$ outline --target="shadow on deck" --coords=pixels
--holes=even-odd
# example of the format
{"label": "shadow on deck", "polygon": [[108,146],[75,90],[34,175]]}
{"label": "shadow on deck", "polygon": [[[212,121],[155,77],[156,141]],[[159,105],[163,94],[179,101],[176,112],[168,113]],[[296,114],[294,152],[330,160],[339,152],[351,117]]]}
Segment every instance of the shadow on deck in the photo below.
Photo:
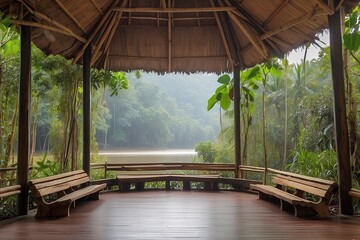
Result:
{"label": "shadow on deck", "polygon": [[102,194],[99,201],[82,202],[73,208],[69,217],[43,220],[35,219],[32,215],[13,219],[0,223],[1,239],[102,239],[235,239],[360,239],[360,219],[355,218],[335,217],[318,220],[297,218],[286,212],[281,212],[277,206],[265,201],[257,200],[257,195],[245,193],[222,191],[218,192],[176,191],[145,191],[141,192],[124,193],[112,192]]}

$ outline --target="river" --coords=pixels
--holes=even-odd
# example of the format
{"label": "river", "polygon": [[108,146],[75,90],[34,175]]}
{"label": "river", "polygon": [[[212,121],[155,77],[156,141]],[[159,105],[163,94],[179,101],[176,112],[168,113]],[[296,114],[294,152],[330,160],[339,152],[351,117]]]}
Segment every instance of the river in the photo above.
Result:
{"label": "river", "polygon": [[99,151],[99,156],[103,156],[107,158],[108,163],[113,163],[134,162],[192,162],[196,154],[195,150],[191,149],[172,149],[160,150],[138,149],[126,149],[122,150]]}

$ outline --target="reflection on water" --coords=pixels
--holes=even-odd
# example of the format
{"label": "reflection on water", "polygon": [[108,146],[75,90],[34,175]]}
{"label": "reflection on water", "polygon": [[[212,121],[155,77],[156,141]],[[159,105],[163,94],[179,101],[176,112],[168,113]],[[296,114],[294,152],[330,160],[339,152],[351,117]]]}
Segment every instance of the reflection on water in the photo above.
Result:
{"label": "reflection on water", "polygon": [[191,149],[182,149],[178,150],[178,149],[174,150],[170,149],[166,150],[145,150],[139,149],[141,150],[136,150],[102,151],[98,154],[105,157],[109,163],[130,162],[192,162],[196,154],[195,150]]}

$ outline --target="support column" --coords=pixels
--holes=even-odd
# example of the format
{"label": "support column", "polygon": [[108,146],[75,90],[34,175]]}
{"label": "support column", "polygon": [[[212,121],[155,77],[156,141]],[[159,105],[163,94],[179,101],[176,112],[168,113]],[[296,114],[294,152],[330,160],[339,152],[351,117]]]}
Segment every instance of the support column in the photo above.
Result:
{"label": "support column", "polygon": [[17,170],[17,182],[21,187],[21,193],[17,197],[17,215],[27,215],[29,202],[28,197],[28,186],[27,188],[28,179],[30,139],[30,117],[31,95],[31,27],[25,26],[20,26],[20,46],[21,50],[20,55],[20,72],[19,95],[19,112],[18,135],[18,147]]}
{"label": "support column", "polygon": [[83,169],[89,176],[90,172],[90,158],[91,142],[90,138],[91,124],[91,81],[90,72],[91,50],[91,43],[85,50],[83,57]]}
{"label": "support column", "polygon": [[344,74],[343,52],[342,47],[342,33],[341,26],[342,28],[340,9],[333,14],[334,15],[329,16],[330,42],[331,59],[333,86],[334,115],[336,138],[336,148],[338,168],[340,213],[347,215],[352,215],[353,211],[352,200],[348,193],[351,188],[352,182],[349,147],[349,143],[347,121],[346,108]]}
{"label": "support column", "polygon": [[234,93],[234,120],[235,150],[235,176],[236,178],[240,177],[239,171],[239,167],[241,164],[241,137],[240,106],[240,66],[235,64],[234,69],[234,85],[233,89]]}

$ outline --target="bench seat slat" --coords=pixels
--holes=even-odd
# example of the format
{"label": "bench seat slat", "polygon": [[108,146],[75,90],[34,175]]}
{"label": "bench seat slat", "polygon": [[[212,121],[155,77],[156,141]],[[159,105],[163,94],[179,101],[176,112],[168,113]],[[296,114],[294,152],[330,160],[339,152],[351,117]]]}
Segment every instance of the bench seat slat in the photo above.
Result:
{"label": "bench seat slat", "polygon": [[0,194],[0,198],[11,196],[16,195],[21,193],[21,191],[19,190],[12,190],[14,191],[5,192]]}
{"label": "bench seat slat", "polygon": [[106,187],[106,184],[101,184],[99,185],[91,185],[81,189],[77,190],[62,197],[56,200],[54,204],[56,205],[58,203],[70,201],[74,201],[81,198],[86,196],[92,193],[98,192]]}
{"label": "bench seat slat", "polygon": [[62,185],[60,184],[70,183],[71,186],[71,182],[75,182],[80,179],[87,179],[88,181],[90,180],[86,173],[82,173],[80,174],[74,175],[60,179],[50,181],[37,184],[34,185],[38,190],[41,189],[56,185]]}
{"label": "bench seat slat", "polygon": [[37,184],[45,182],[47,182],[55,180],[60,179],[74,175],[80,174],[85,172],[82,170],[75,170],[77,171],[73,171],[65,173],[55,175],[47,177],[42,178],[34,179],[28,182],[31,184]]}
{"label": "bench seat slat", "polygon": [[322,183],[311,181],[309,181],[305,179],[301,179],[289,176],[286,176],[279,174],[274,176],[287,180],[291,180],[290,181],[299,183],[316,188],[328,191],[329,187],[329,186],[336,187],[337,187],[337,184],[334,182],[333,181],[331,185],[330,182]]}
{"label": "bench seat slat", "polygon": [[276,197],[280,199],[284,200],[290,203],[301,202],[307,203],[308,204],[313,203],[312,201],[296,196],[290,193],[284,191],[275,187],[267,185],[256,185],[252,187],[254,188],[252,189],[260,190],[265,193]]}
{"label": "bench seat slat", "polygon": [[291,179],[284,179],[277,177],[273,177],[272,181],[277,184],[281,184],[280,185],[289,187],[304,191],[318,196],[325,197],[328,191],[321,189],[310,186],[297,182],[296,182]]}
{"label": "bench seat slat", "polygon": [[6,193],[13,191],[21,190],[19,189],[21,188],[20,185],[13,185],[15,186],[3,187],[5,188],[0,188],[0,197],[1,195],[1,194]]}
{"label": "bench seat slat", "polygon": [[[73,181],[55,185],[46,187],[47,188],[42,188],[37,190],[37,194],[35,194],[35,197],[39,197],[66,190],[66,189],[70,189],[72,187],[79,186],[77,185],[83,184],[89,182],[89,178],[88,177],[78,179]],[[30,189],[34,187],[32,186],[30,186]]]}
{"label": "bench seat slat", "polygon": [[360,198],[360,190],[353,188],[351,188],[350,192],[349,190],[349,195],[356,198]]}

